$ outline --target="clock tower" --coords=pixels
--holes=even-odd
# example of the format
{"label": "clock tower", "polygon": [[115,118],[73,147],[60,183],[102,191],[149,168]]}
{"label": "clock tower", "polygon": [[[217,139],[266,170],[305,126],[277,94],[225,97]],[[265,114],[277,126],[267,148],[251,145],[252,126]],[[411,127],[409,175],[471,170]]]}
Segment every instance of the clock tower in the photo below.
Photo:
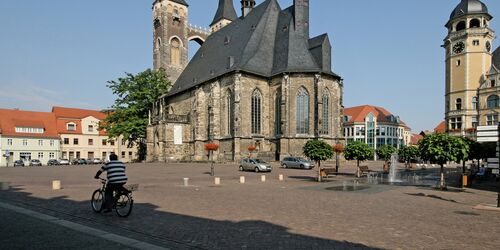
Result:
{"label": "clock tower", "polygon": [[446,51],[446,73],[445,96],[445,118],[447,125],[447,133],[454,135],[466,135],[466,131],[472,131],[479,123],[478,110],[479,106],[478,89],[485,78],[491,66],[492,58],[491,45],[494,38],[494,31],[489,27],[492,17],[488,12],[487,6],[479,0],[462,0],[453,11],[447,24],[448,34],[444,41],[444,47]]}

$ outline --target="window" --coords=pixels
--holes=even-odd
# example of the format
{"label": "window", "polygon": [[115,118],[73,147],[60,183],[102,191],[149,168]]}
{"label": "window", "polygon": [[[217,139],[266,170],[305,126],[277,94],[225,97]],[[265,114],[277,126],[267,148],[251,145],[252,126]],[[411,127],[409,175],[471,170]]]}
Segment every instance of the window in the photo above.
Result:
{"label": "window", "polygon": [[321,129],[322,134],[329,134],[330,128],[329,123],[330,115],[329,117],[330,111],[330,97],[328,93],[325,93],[322,98],[323,115],[322,124],[322,131]]}
{"label": "window", "polygon": [[28,144],[28,140],[27,139],[23,139],[22,141],[22,145],[25,146],[29,145]]}
{"label": "window", "polygon": [[73,144],[76,145],[80,144],[79,143],[79,139],[78,138],[74,138],[73,140]]}
{"label": "window", "polygon": [[492,95],[487,98],[487,108],[495,108],[499,107],[499,97],[496,95]]}
{"label": "window", "polygon": [[457,98],[456,101],[456,110],[461,110],[462,108],[462,100],[461,98]]}
{"label": "window", "polygon": [[92,125],[88,125],[88,132],[94,132],[94,126]]}
{"label": "window", "polygon": [[457,60],[456,62],[456,66],[460,66],[461,64],[461,60]]}
{"label": "window", "polygon": [[181,65],[180,50],[181,44],[179,39],[175,37],[171,40],[171,64],[174,65],[178,66]]}
{"label": "window", "polygon": [[43,146],[43,140],[38,140],[38,144],[39,146]]}
{"label": "window", "polygon": [[55,141],[54,140],[50,140],[50,146],[54,146]]}
{"label": "window", "polygon": [[282,97],[280,89],[279,91],[277,91],[275,98],[275,135],[281,135],[281,99]]}
{"label": "window", "polygon": [[256,89],[253,93],[252,95],[251,106],[251,122],[252,134],[260,134],[261,132],[261,121],[262,101],[261,102],[262,98],[260,91]]}
{"label": "window", "polygon": [[121,145],[124,146],[126,145],[126,140],[123,140],[122,138]]}
{"label": "window", "polygon": [[122,151],[121,153],[121,157],[122,159],[125,158],[126,152]]}
{"label": "window", "polygon": [[478,40],[473,40],[473,45],[475,46],[479,46],[480,45],[480,41]]}
{"label": "window", "polygon": [[299,134],[308,134],[309,132],[309,97],[308,93],[305,88],[301,87],[298,91],[296,99],[296,132]]}
{"label": "window", "polygon": [[69,145],[69,138],[65,138],[63,139],[64,143],[63,141],[64,145]]}
{"label": "window", "polygon": [[469,24],[469,27],[472,28],[479,28],[480,26],[480,21],[477,19],[472,19]]}
{"label": "window", "polygon": [[88,139],[88,145],[91,145],[89,146],[93,145],[93,139]]}
{"label": "window", "polygon": [[473,128],[477,128],[477,127],[479,123],[478,122],[478,118],[476,117],[472,117],[472,126]]}
{"label": "window", "polygon": [[67,130],[70,131],[76,131],[76,124],[72,123],[68,123],[67,126]]}
{"label": "window", "polygon": [[465,29],[466,27],[466,22],[464,21],[459,22],[456,26],[456,31],[460,31]]}
{"label": "window", "polygon": [[55,159],[55,153],[51,152],[49,154],[49,159]]}
{"label": "window", "polygon": [[13,139],[7,139],[7,145],[12,146],[13,144]]}
{"label": "window", "polygon": [[456,118],[451,118],[450,121],[450,126],[451,130],[460,130],[462,127],[462,118],[460,117]]}
{"label": "window", "polygon": [[43,159],[44,157],[44,153],[43,152],[39,152],[38,155],[38,159]]}
{"label": "window", "polygon": [[386,127],[381,127],[381,136],[385,136],[386,134]]}
{"label": "window", "polygon": [[495,80],[491,80],[491,87],[495,87],[496,85],[496,81]]}
{"label": "window", "polygon": [[129,158],[132,158],[133,153],[130,151],[128,155],[129,155]]}
{"label": "window", "polygon": [[472,107],[475,111],[477,109],[478,105],[477,106],[478,102],[478,99],[475,95],[472,99]]}
{"label": "window", "polygon": [[102,140],[102,145],[105,146],[107,145],[107,140],[105,139]]}
{"label": "window", "polygon": [[494,114],[490,115],[488,115],[487,118],[487,125],[497,125],[498,123],[498,115]]}
{"label": "window", "polygon": [[44,128],[40,128],[24,127],[15,127],[15,132],[18,133],[26,133],[43,134],[44,132]]}
{"label": "window", "polygon": [[360,136],[361,134],[361,128],[360,127],[356,127],[356,136]]}
{"label": "window", "polygon": [[111,146],[114,146],[115,145],[115,141],[113,140],[111,140],[110,143]]}
{"label": "window", "polygon": [[225,104],[226,122],[226,134],[228,135],[232,135],[233,133],[233,116],[232,95],[231,91],[228,90],[226,94],[225,100]]}

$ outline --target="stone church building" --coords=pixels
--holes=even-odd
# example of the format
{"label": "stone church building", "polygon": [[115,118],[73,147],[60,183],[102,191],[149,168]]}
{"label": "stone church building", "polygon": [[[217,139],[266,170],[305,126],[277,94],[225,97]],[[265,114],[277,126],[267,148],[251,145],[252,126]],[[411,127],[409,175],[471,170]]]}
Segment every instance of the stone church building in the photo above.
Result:
{"label": "stone church building", "polygon": [[[188,4],[183,0],[156,0],[153,5],[154,37],[154,68],[165,68],[173,84],[169,93],[161,97],[151,110],[150,124],[147,132],[148,161],[180,160],[193,161],[207,160],[206,143],[213,142],[220,146],[214,155],[216,160],[237,161],[249,155],[248,146],[255,146],[257,157],[268,160],[279,160],[288,155],[302,155],[304,145],[309,139],[320,138],[330,144],[343,141],[342,123],[343,111],[342,97],[343,93],[342,78],[331,70],[331,46],[327,33],[310,39],[309,32],[309,0],[295,0],[292,6],[282,10],[277,0],[266,0],[257,6],[255,0],[241,0],[241,16],[237,16],[232,0],[220,0],[216,14],[209,30],[194,28],[188,24]],[[203,45],[188,63],[188,43],[193,40]]]}

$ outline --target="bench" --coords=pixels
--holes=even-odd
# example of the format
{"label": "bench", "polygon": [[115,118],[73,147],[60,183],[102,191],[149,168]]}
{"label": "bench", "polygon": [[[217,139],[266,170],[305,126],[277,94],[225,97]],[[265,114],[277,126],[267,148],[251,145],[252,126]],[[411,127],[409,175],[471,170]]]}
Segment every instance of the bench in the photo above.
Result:
{"label": "bench", "polygon": [[372,171],[368,168],[369,167],[365,165],[363,166],[359,166],[359,177],[360,177],[367,174],[368,173]]}
{"label": "bench", "polygon": [[322,167],[320,170],[321,177],[323,178],[327,178],[332,175],[337,174],[339,173],[337,172],[335,167]]}

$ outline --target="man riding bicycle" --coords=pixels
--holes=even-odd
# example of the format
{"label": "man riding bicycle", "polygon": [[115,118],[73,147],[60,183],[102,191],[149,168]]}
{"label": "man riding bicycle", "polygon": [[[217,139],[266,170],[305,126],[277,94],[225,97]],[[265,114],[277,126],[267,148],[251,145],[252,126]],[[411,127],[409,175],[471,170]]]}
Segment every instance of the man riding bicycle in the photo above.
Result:
{"label": "man riding bicycle", "polygon": [[101,168],[96,174],[94,178],[98,179],[102,172],[107,172],[108,183],[106,187],[105,194],[105,202],[104,206],[105,210],[102,212],[107,213],[112,211],[113,203],[113,192],[116,191],[118,192],[127,190],[123,186],[127,181],[128,179],[125,173],[125,165],[120,161],[118,161],[118,156],[113,153],[108,157],[110,157],[110,161],[101,167]]}

